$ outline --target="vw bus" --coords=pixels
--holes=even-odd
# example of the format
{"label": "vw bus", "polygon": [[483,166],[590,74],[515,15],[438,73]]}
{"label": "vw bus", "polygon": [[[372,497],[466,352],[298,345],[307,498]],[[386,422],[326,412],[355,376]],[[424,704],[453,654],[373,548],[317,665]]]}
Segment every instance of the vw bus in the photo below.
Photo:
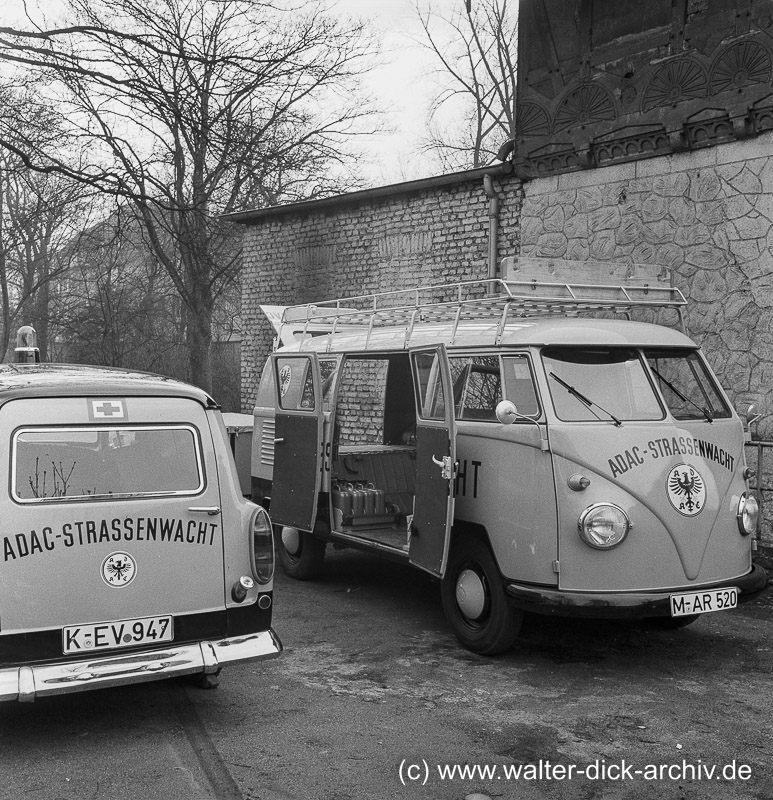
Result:
{"label": "vw bus", "polygon": [[[504,278],[392,292],[286,308],[280,333],[284,343],[270,356],[258,388],[252,458],[253,498],[271,509],[282,566],[289,575],[303,580],[319,573],[327,544],[357,548],[411,564],[438,577],[445,616],[461,644],[483,655],[503,652],[515,642],[525,612],[593,617],[652,618],[671,628],[689,624],[705,613],[726,610],[762,591],[767,581],[763,568],[752,564],[758,510],[744,458],[744,426],[683,322],[684,297],[660,268],[508,259]],[[657,308],[675,316],[676,328],[631,319],[635,310],[653,314]]]}
{"label": "vw bus", "polygon": [[282,645],[271,628],[274,551],[271,524],[266,512],[242,496],[220,411],[211,397],[197,388],[158,376],[106,368],[44,364],[32,362],[0,365],[0,435],[7,446],[0,464],[0,548],[0,700],[32,701],[39,697],[184,675],[199,676],[201,684],[213,686],[222,665],[278,655]]}

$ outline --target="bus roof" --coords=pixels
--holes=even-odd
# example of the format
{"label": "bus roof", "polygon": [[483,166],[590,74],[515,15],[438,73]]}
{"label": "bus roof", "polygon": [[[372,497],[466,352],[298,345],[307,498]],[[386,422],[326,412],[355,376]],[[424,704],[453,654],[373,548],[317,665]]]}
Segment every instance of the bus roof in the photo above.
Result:
{"label": "bus roof", "polygon": [[502,332],[496,322],[461,322],[457,325],[446,323],[417,323],[411,331],[409,342],[404,326],[374,328],[348,326],[336,332],[318,332],[313,335],[301,336],[293,343],[281,348],[282,351],[295,350],[325,352],[390,351],[443,343],[450,348],[501,347],[559,345],[587,346],[672,347],[698,348],[696,344],[686,335],[676,329],[649,323],[617,319],[584,318],[551,316],[545,318],[533,317],[509,321]]}
{"label": "bus roof", "polygon": [[540,259],[517,260],[516,280],[495,278],[416,287],[284,307],[277,330],[282,344],[324,335],[329,348],[353,350],[393,349],[442,342],[450,346],[571,344],[577,342],[608,345],[612,336],[620,345],[672,341],[667,328],[630,321],[632,311],[668,309],[676,314],[683,335],[679,344],[696,347],[687,337],[682,310],[687,303],[680,290],[664,279],[665,269],[639,265],[581,264]]}

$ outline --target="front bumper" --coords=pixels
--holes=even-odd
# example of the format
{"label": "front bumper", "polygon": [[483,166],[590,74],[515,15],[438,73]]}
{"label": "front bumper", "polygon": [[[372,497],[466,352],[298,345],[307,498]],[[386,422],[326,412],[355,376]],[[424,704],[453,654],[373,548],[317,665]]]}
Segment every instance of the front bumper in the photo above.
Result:
{"label": "front bumper", "polygon": [[562,616],[629,619],[670,616],[670,595],[735,586],[739,591],[739,602],[745,602],[755,598],[767,587],[767,572],[760,565],[753,565],[752,570],[740,578],[665,591],[645,592],[579,592],[563,591],[552,587],[532,586],[508,582],[504,587],[515,607],[534,613]]}
{"label": "front bumper", "polygon": [[58,663],[50,663],[0,669],[0,701],[32,702],[39,697],[117,686],[192,674],[216,674],[223,665],[235,662],[274,657],[282,652],[282,644],[274,631],[270,629],[258,633],[156,649],[148,652],[119,655],[111,655]]}

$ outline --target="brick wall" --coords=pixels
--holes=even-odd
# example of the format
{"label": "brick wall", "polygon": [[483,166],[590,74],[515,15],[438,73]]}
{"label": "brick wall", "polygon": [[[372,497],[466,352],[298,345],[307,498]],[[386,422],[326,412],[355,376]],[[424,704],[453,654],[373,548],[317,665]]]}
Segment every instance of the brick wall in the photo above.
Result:
{"label": "brick wall", "polygon": [[[273,330],[258,308],[260,304],[286,305],[441,282],[486,278],[488,266],[489,201],[484,192],[482,175],[477,171],[473,177],[461,172],[458,182],[434,186],[428,180],[400,195],[372,196],[358,203],[332,200],[327,206],[311,212],[293,212],[261,219],[258,224],[244,226],[243,238],[242,316],[246,330],[242,345],[242,411],[252,412],[262,365],[271,349]],[[493,181],[500,203],[499,258],[517,253],[519,229],[519,209],[523,187],[516,178],[504,176]]]}
{"label": "brick wall", "polygon": [[384,418],[384,405],[388,363],[384,360],[351,359],[346,362],[341,379],[337,398],[336,419],[339,429],[339,443],[341,445],[384,444],[383,422]]}

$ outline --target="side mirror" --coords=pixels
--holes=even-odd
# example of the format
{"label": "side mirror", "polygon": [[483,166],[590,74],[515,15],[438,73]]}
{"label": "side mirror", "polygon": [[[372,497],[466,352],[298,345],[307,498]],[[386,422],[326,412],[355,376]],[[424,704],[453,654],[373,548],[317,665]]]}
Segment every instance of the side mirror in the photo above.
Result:
{"label": "side mirror", "polygon": [[518,417],[518,414],[516,406],[512,401],[506,400],[502,400],[497,405],[495,410],[496,416],[499,422],[504,425],[508,425],[513,424]]}
{"label": "side mirror", "polygon": [[495,410],[496,416],[499,422],[504,425],[510,425],[514,423],[516,419],[520,419],[537,427],[540,438],[540,449],[544,452],[549,452],[549,443],[547,437],[547,433],[536,420],[518,413],[516,405],[512,401],[506,400],[502,400],[497,405]]}
{"label": "side mirror", "polygon": [[754,404],[750,404],[746,410],[744,422],[744,429],[743,433],[745,442],[752,442],[752,425],[756,424],[760,419],[762,415],[756,411],[756,408]]}
{"label": "side mirror", "polygon": [[757,422],[761,418],[761,414],[757,412],[756,408],[754,404],[750,404],[747,409],[745,419],[747,427],[749,427]]}

